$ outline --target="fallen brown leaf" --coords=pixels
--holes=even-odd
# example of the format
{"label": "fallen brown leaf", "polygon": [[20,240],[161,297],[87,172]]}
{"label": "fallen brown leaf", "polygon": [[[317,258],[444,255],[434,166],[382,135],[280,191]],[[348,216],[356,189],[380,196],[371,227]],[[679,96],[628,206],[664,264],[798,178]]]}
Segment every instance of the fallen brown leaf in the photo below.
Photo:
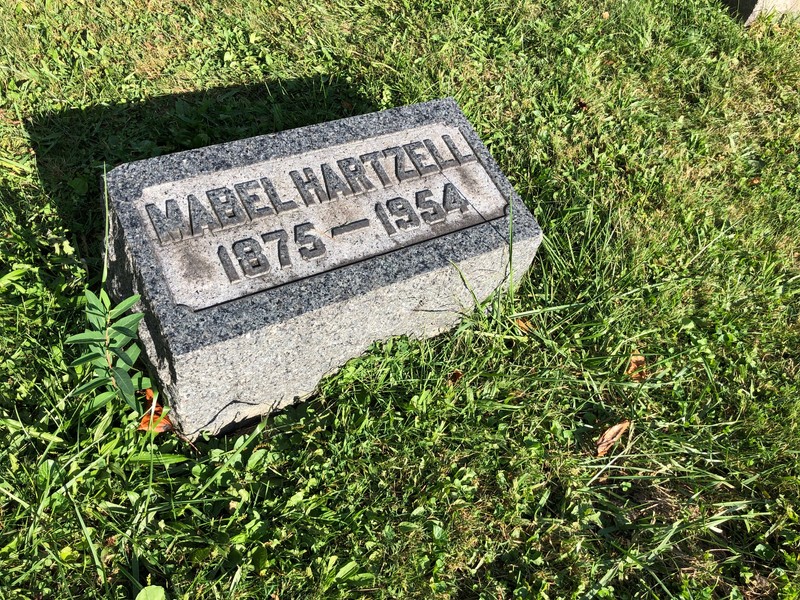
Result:
{"label": "fallen brown leaf", "polygon": [[525,334],[530,334],[533,330],[533,326],[528,320],[519,318],[520,319],[516,319],[516,324],[519,329]]}
{"label": "fallen brown leaf", "polygon": [[448,376],[447,383],[452,386],[456,384],[463,376],[463,372],[457,368]]}
{"label": "fallen brown leaf", "polygon": [[149,388],[145,390],[145,413],[141,420],[137,430],[140,431],[154,431],[156,434],[166,432],[173,431],[173,425],[168,416],[162,416],[163,406],[158,402],[154,402],[154,395],[152,389]]}
{"label": "fallen brown leaf", "polygon": [[647,378],[646,365],[646,358],[636,350],[631,354],[629,365],[625,373],[630,376],[632,380],[639,382],[643,381]]}
{"label": "fallen brown leaf", "polygon": [[600,457],[605,456],[614,444],[618,441],[625,431],[630,427],[630,420],[626,420],[606,430],[597,441],[597,456]]}

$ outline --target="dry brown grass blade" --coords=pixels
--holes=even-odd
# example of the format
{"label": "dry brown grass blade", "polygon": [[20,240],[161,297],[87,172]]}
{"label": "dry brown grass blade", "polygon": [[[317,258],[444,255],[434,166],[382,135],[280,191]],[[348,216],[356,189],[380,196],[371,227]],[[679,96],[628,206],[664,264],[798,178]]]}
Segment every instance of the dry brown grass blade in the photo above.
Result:
{"label": "dry brown grass blade", "polygon": [[629,427],[630,425],[630,420],[626,420],[608,429],[601,435],[596,444],[597,448],[597,456],[600,457],[605,456],[611,448],[620,438]]}

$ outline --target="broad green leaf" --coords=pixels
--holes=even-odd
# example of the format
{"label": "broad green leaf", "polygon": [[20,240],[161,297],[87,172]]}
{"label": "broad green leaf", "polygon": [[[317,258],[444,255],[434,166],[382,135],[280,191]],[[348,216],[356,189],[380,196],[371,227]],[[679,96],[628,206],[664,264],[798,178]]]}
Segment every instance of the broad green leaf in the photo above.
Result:
{"label": "broad green leaf", "polygon": [[104,344],[106,340],[105,333],[96,331],[85,331],[85,332],[69,336],[65,341],[65,343],[72,344],[82,344],[99,343]]}
{"label": "broad green leaf", "polygon": [[[132,381],[134,384],[135,389],[140,390],[151,388],[153,387],[150,379],[140,372],[135,372],[132,376]],[[156,390],[153,392],[157,394]]]}
{"label": "broad green leaf", "polygon": [[122,363],[126,364],[131,367],[133,367],[134,362],[131,360],[124,349],[117,347],[111,347],[110,350],[113,354],[119,358]]}
{"label": "broad green leaf", "polygon": [[127,335],[131,335],[127,331],[133,331],[135,336],[135,332],[139,323],[143,317],[143,313],[132,313],[134,314],[127,315],[121,318],[116,322],[112,324],[112,329],[119,331],[121,331]]}
{"label": "broad green leaf", "polygon": [[434,523],[432,529],[432,535],[435,541],[442,541],[445,537],[445,532],[443,528],[439,525]]}
{"label": "broad green leaf", "polygon": [[86,363],[91,362],[97,359],[105,359],[105,354],[101,352],[97,351],[92,351],[82,355],[71,363],[69,367],[76,367]]}
{"label": "broad green leaf", "polygon": [[86,315],[87,320],[94,330],[100,331],[105,330],[106,326],[106,318],[104,314],[101,314],[88,309],[87,308]]}
{"label": "broad green leaf", "polygon": [[111,302],[109,297],[105,289],[101,289],[99,297],[105,309],[107,310],[110,308]]}
{"label": "broad green leaf", "polygon": [[125,351],[128,358],[130,362],[129,364],[134,364],[139,357],[141,353],[141,349],[137,344],[133,344]]}
{"label": "broad green leaf", "polygon": [[117,347],[123,347],[133,340],[135,333],[129,332],[133,335],[128,335],[120,332],[114,331],[112,328],[109,332],[109,337],[110,345]]}
{"label": "broad green leaf", "polygon": [[70,546],[66,546],[59,551],[59,557],[63,562],[68,563],[72,563],[77,562],[80,558],[80,553],[76,551]]}
{"label": "broad green leaf", "polygon": [[2,289],[10,284],[15,281],[21,278],[24,274],[30,270],[28,267],[23,269],[19,269],[13,270],[0,277],[0,289]]}
{"label": "broad green leaf", "polygon": [[102,306],[101,302],[96,295],[87,288],[85,291],[85,296],[87,304],[86,311],[86,317],[88,321],[94,329],[99,331],[106,329],[106,309]]}
{"label": "broad green leaf", "polygon": [[99,377],[83,384],[73,391],[73,395],[80,395],[94,390],[104,385],[107,385],[112,383],[111,377]]}
{"label": "broad green leaf", "polygon": [[286,508],[290,508],[297,505],[302,503],[304,499],[304,491],[299,491],[292,496],[286,503]]}
{"label": "broad green leaf", "polygon": [[101,314],[105,314],[105,311],[99,298],[90,290],[87,287],[84,292],[86,299],[87,303],[87,307],[92,309],[93,312]]}
{"label": "broad green leaf", "polygon": [[253,470],[257,469],[262,460],[267,456],[267,450],[263,448],[255,450],[248,460],[247,463],[247,470]]}
{"label": "broad green leaf", "polygon": [[357,573],[359,568],[358,564],[354,561],[350,561],[339,570],[335,576],[335,581],[341,581],[346,580],[353,576]]}
{"label": "broad green leaf", "polygon": [[112,369],[114,380],[124,399],[131,408],[136,409],[136,404],[134,396],[135,390],[131,378],[125,369],[118,367],[113,367]]}
{"label": "broad green leaf", "polygon": [[132,307],[135,303],[139,301],[140,297],[139,295],[134,295],[128,298],[127,298],[121,302],[117,305],[111,310],[109,315],[112,320],[115,320],[123,314]]}
{"label": "broad green leaf", "polygon": [[164,588],[161,586],[155,586],[151,585],[142,588],[136,596],[135,600],[166,600],[166,594]]}
{"label": "broad green leaf", "polygon": [[81,411],[81,416],[87,416],[99,409],[103,407],[116,397],[116,392],[112,391],[107,391],[100,394],[85,404]]}
{"label": "broad green leaf", "polygon": [[110,336],[116,346],[126,345],[130,341],[135,338],[137,334],[135,330],[127,328],[112,326]]}

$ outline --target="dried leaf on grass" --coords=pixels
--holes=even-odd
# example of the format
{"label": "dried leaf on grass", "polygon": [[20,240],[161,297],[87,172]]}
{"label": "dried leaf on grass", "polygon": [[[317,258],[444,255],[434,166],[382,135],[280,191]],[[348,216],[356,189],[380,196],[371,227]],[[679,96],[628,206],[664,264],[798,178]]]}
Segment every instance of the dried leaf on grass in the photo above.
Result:
{"label": "dried leaf on grass", "polygon": [[447,383],[453,387],[463,376],[463,372],[457,368],[448,376]]}
{"label": "dried leaf on grass", "polygon": [[531,333],[533,331],[533,327],[529,320],[518,318],[515,323],[522,333],[527,334]]}
{"label": "dried leaf on grass", "polygon": [[647,378],[646,363],[646,358],[635,349],[630,358],[629,365],[625,373],[630,376],[632,380],[639,382],[643,381]]}
{"label": "dried leaf on grass", "polygon": [[142,431],[154,431],[156,434],[166,432],[173,431],[173,425],[168,416],[162,416],[163,408],[161,402],[154,402],[154,394],[151,388],[145,389],[145,413],[141,420],[137,430]]}
{"label": "dried leaf on grass", "polygon": [[600,457],[605,456],[611,448],[620,438],[629,427],[630,425],[630,421],[626,420],[610,428],[603,433],[597,441],[597,456]]}

